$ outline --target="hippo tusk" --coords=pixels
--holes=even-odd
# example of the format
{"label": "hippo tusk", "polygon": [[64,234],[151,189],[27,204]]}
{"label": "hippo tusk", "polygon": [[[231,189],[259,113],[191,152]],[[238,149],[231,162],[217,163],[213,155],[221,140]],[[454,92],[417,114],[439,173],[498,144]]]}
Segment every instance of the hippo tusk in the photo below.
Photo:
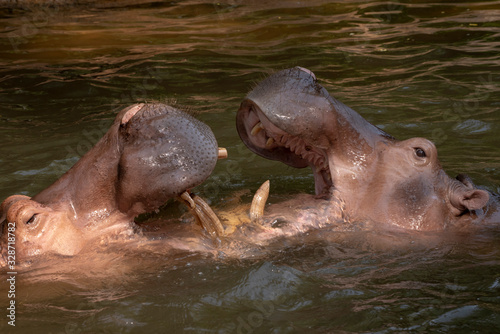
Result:
{"label": "hippo tusk", "polygon": [[263,129],[264,129],[264,127],[261,122],[259,122],[252,128],[251,133],[251,135],[255,136],[256,135]]}
{"label": "hippo tusk", "polygon": [[194,195],[193,199],[196,204],[196,206],[194,210],[201,224],[208,233],[213,237],[217,239],[224,235],[224,229],[218,217],[211,208],[201,197]]}
{"label": "hippo tusk", "polygon": [[270,180],[266,180],[260,187],[256,192],[252,201],[250,212],[250,218],[252,222],[259,220],[263,216],[264,212],[265,205],[269,195],[270,185]]}
{"label": "hippo tusk", "polygon": [[190,209],[194,209],[196,205],[195,204],[191,196],[188,191],[186,191],[180,195],[180,201],[187,205]]}
{"label": "hippo tusk", "polygon": [[209,205],[200,197],[195,195],[191,196],[187,190],[179,196],[178,200],[185,204],[189,209],[197,221],[216,241],[220,242],[220,237],[224,235],[224,229],[220,221]]}
{"label": "hippo tusk", "polygon": [[266,142],[265,146],[267,147],[265,148],[270,148],[274,143],[275,142],[273,138],[271,136]]}
{"label": "hippo tusk", "polygon": [[228,157],[228,154],[226,149],[224,148],[219,147],[218,150],[218,159],[224,159]]}

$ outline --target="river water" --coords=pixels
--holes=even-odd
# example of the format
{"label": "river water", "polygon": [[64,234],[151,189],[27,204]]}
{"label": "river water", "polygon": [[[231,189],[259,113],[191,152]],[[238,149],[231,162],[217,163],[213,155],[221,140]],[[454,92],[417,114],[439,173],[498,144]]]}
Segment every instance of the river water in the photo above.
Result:
{"label": "river water", "polygon": [[[134,102],[165,101],[195,112],[213,129],[220,146],[227,147],[230,159],[219,162],[216,171],[197,191],[214,205],[242,195],[243,201],[266,179],[271,179],[271,201],[277,202],[302,192],[313,193],[313,180],[309,171],[293,169],[252,155],[241,143],[234,127],[235,114],[245,93],[272,71],[297,66],[310,68],[331,94],[398,139],[423,136],[436,142],[443,167],[451,176],[467,172],[477,184],[493,192],[500,191],[500,2],[352,1],[90,1],[86,3],[52,1],[50,6],[28,6],[19,1],[10,9],[0,0],[0,166],[0,199],[13,194],[33,195],[51,184],[94,144],[111,123],[117,110]],[[18,273],[16,284],[16,328],[8,325],[7,311],[0,312],[0,332],[91,333],[313,333],[353,332],[374,333],[495,333],[500,329],[500,236],[498,229],[463,235],[398,234],[369,232],[345,234],[319,231],[274,246],[267,256],[251,259],[218,259],[190,252],[131,254],[126,252],[86,260],[100,262],[100,267],[78,272],[76,259],[62,259]],[[1,309],[8,307],[6,279],[1,279]],[[127,263],[144,261],[141,271],[124,267]]]}

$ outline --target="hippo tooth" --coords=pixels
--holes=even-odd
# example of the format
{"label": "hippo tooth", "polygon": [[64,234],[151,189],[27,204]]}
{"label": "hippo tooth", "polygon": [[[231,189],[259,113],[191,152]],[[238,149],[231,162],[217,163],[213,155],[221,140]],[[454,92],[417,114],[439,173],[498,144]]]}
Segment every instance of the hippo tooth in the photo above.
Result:
{"label": "hippo tooth", "polygon": [[313,164],[317,164],[315,162],[315,154],[312,152],[307,152],[306,150],[306,152],[302,154],[302,157],[310,162],[315,163]]}
{"label": "hippo tooth", "polygon": [[226,149],[224,148],[219,147],[218,150],[218,159],[224,159],[228,157],[228,154]]}
{"label": "hippo tooth", "polygon": [[279,143],[285,147],[288,148],[290,147],[290,140],[288,136],[287,135],[283,135],[279,140]]}
{"label": "hippo tooth", "polygon": [[268,180],[262,184],[256,192],[252,201],[250,212],[250,217],[252,222],[259,220],[263,216],[264,212],[265,205],[269,195],[270,185],[270,181]]}
{"label": "hippo tooth", "polygon": [[294,143],[295,147],[294,150],[295,154],[300,155],[301,155],[302,152],[305,152],[304,146],[302,140],[301,141],[299,137],[298,140]]}
{"label": "hippo tooth", "polygon": [[196,205],[195,204],[190,194],[186,191],[180,195],[180,197],[183,201],[184,199],[185,204],[192,209],[194,209]]}
{"label": "hippo tooth", "polygon": [[301,156],[301,153],[305,151],[303,143],[301,139],[297,137],[293,137],[288,143],[290,147],[290,150],[297,155]]}
{"label": "hippo tooth", "polygon": [[251,135],[255,136],[256,135],[263,129],[264,129],[264,128],[261,122],[258,122],[252,129],[251,131]]}
{"label": "hippo tooth", "polygon": [[266,142],[266,147],[268,148],[272,145],[274,144],[274,139],[270,137]]}
{"label": "hippo tooth", "polygon": [[297,148],[297,142],[298,138],[294,137],[290,138],[287,138],[287,142],[285,143],[285,147],[289,148],[291,151],[295,153],[295,151]]}
{"label": "hippo tooth", "polygon": [[285,147],[289,148],[292,152],[296,153],[298,147],[297,144],[297,138],[295,137],[296,138],[292,138],[286,142]]}
{"label": "hippo tooth", "polygon": [[219,219],[212,209],[200,196],[194,195],[193,200],[195,204],[195,208],[193,210],[195,216],[199,222],[208,233],[220,244],[220,237],[224,235],[224,229]]}

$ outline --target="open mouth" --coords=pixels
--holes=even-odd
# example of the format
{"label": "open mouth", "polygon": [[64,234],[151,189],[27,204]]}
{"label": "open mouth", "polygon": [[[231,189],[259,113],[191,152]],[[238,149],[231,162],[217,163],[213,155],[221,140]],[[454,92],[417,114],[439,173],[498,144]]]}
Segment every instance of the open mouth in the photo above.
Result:
{"label": "open mouth", "polygon": [[327,156],[325,151],[309,143],[299,136],[288,133],[277,126],[270,121],[256,104],[249,100],[245,100],[239,110],[237,117],[237,126],[238,132],[242,140],[250,150],[266,158],[273,160],[277,160],[296,168],[311,167],[314,175],[316,195],[328,195],[333,184],[329,168]]}

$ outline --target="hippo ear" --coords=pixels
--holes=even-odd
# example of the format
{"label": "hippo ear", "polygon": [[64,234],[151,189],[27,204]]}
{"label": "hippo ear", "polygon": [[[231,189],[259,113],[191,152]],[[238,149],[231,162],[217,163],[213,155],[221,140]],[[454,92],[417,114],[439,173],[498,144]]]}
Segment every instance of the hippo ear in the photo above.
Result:
{"label": "hippo ear", "polygon": [[30,197],[23,195],[12,195],[3,201],[0,206],[0,222],[4,221],[6,219],[7,213],[9,209],[12,205],[20,200],[28,200],[31,198]]}
{"label": "hippo ear", "polygon": [[457,189],[451,194],[450,199],[452,205],[463,213],[464,211],[468,211],[477,210],[483,208],[488,203],[489,199],[489,195],[486,191],[478,189],[473,189],[461,187]]}

